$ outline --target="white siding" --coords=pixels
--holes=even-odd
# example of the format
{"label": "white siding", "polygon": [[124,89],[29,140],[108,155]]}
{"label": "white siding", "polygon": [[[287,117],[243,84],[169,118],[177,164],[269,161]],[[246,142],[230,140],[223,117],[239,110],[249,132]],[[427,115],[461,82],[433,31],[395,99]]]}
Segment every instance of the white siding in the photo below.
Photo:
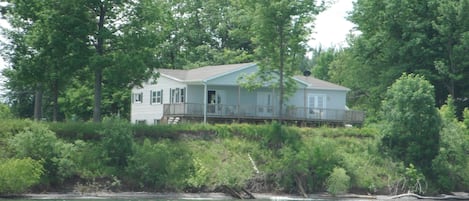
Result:
{"label": "white siding", "polygon": [[[157,84],[152,84],[149,82],[144,83],[142,88],[136,87],[132,88],[132,94],[139,93],[143,93],[143,98],[141,103],[134,103],[132,100],[131,107],[131,122],[134,123],[144,121],[148,124],[154,124],[156,120],[161,120],[163,113],[163,105],[170,102],[170,89],[181,88],[187,87],[187,85],[162,76],[157,79]],[[158,91],[163,89],[163,104],[150,104],[151,99],[151,95],[150,95],[152,91]]]}

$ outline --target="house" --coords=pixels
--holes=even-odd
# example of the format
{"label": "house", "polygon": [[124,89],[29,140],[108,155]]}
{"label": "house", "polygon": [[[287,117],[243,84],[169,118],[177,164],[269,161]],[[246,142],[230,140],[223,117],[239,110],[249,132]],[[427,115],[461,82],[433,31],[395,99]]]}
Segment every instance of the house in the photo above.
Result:
{"label": "house", "polygon": [[157,80],[149,80],[140,87],[132,88],[131,122],[150,124],[188,122],[231,122],[235,121],[248,122],[261,122],[281,119],[292,123],[313,124],[321,123],[344,124],[361,124],[364,119],[364,112],[348,110],[346,106],[346,95],[349,89],[332,83],[320,80],[310,76],[294,76],[298,89],[286,101],[281,114],[278,107],[279,97],[278,90],[268,87],[263,87],[250,91],[240,86],[238,77],[254,73],[259,69],[255,63],[244,63],[227,65],[209,66],[188,70],[158,69],[160,75]]}

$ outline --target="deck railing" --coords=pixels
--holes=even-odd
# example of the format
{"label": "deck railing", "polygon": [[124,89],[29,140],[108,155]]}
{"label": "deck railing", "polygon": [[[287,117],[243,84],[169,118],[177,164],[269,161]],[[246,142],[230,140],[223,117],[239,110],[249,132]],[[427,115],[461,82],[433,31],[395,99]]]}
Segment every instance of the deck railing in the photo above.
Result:
{"label": "deck railing", "polygon": [[[215,104],[207,104],[206,118],[222,118],[245,119],[274,119],[291,120],[312,121],[341,122],[355,124],[359,124],[363,123],[365,116],[364,111],[315,108],[297,107],[287,106],[284,110],[280,118],[278,109],[273,106],[259,105],[237,105]],[[204,104],[194,103],[177,103],[175,104],[164,104],[164,110],[163,112],[165,116],[198,117],[204,117]]]}

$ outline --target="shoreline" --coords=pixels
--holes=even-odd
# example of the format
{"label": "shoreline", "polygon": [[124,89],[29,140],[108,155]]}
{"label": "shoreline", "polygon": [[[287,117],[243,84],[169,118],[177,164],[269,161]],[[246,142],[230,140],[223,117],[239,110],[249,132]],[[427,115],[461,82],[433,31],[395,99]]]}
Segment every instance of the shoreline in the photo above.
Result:
{"label": "shoreline", "polygon": [[[228,194],[215,192],[209,193],[161,193],[139,192],[106,192],[84,193],[80,193],[72,192],[68,193],[52,192],[46,193],[30,193],[14,195],[0,196],[0,200],[2,198],[26,199],[39,200],[55,199],[53,200],[62,199],[92,200],[94,199],[98,200],[115,199],[148,199],[191,200],[237,200]],[[335,197],[332,196],[326,193],[313,194],[309,194],[307,198],[299,195],[267,193],[252,193],[256,199],[269,200],[300,200],[333,199],[358,199],[372,200],[389,198],[391,196],[373,196],[365,195],[347,194]]]}
{"label": "shoreline", "polygon": [[[224,193],[213,192],[209,193],[162,193],[140,192],[102,192],[86,193],[68,192],[64,193],[56,192],[49,192],[45,193],[30,193],[14,195],[0,195],[0,199],[20,199],[43,200],[57,200],[61,199],[78,200],[90,200],[123,199],[154,199],[177,200],[236,200],[236,198]],[[402,200],[413,199],[436,200],[469,200],[469,193],[463,192],[456,192],[451,195],[443,195],[432,197],[422,196],[415,194],[409,193],[397,195],[370,195],[348,194],[333,196],[327,193],[308,194],[307,198],[299,195],[287,194],[263,193],[252,193],[256,199],[267,200],[336,200],[340,199],[357,200]]]}

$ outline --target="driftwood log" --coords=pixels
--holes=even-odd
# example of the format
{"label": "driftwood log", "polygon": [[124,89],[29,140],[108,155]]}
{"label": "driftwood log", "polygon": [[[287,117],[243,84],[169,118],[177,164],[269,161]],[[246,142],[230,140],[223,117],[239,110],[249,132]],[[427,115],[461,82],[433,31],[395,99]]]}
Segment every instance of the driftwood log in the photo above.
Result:
{"label": "driftwood log", "polygon": [[423,199],[440,200],[469,200],[469,196],[457,196],[453,195],[435,196],[436,197],[428,196],[422,196],[417,194],[411,193],[404,193],[406,194],[402,194],[390,197],[390,199],[397,199],[405,197],[411,197],[419,199]]}
{"label": "driftwood log", "polygon": [[231,196],[236,199],[255,199],[254,195],[244,188],[241,188],[241,190],[238,190],[225,185],[223,187],[225,192]]}

